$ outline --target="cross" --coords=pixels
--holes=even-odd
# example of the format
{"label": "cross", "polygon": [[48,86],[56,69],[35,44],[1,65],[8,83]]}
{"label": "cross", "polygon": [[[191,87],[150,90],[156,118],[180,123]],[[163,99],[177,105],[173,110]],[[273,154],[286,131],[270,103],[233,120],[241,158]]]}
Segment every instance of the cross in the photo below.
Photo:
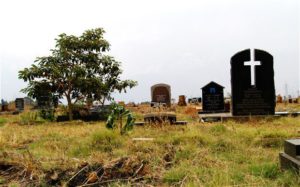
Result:
{"label": "cross", "polygon": [[260,66],[261,64],[261,62],[259,61],[255,61],[254,58],[254,50],[251,50],[250,53],[251,57],[250,55],[250,61],[245,61],[244,64],[246,66],[250,66],[251,68],[251,85],[254,86],[255,84],[255,66]]}

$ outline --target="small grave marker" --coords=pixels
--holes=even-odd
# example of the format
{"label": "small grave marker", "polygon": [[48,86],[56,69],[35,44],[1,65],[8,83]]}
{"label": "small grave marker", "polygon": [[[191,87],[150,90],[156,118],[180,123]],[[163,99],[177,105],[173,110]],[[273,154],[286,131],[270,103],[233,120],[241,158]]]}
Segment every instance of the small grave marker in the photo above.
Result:
{"label": "small grave marker", "polygon": [[178,106],[187,106],[186,99],[185,95],[180,95],[179,97]]}
{"label": "small grave marker", "polygon": [[24,111],[24,98],[16,98],[15,101],[15,106],[18,112],[19,111]]}
{"label": "small grave marker", "polygon": [[202,88],[202,99],[203,97],[202,104],[203,112],[215,113],[216,112],[223,112],[224,110],[224,95],[223,91],[224,87],[212,81],[213,82],[211,82],[203,87]]}

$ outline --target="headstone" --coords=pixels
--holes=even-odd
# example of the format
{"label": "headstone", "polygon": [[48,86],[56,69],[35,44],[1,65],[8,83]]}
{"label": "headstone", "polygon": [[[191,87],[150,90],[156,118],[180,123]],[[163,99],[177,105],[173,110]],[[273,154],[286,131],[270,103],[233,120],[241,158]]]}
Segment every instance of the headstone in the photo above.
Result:
{"label": "headstone", "polygon": [[171,89],[169,85],[165,84],[156,84],[151,87],[151,94],[152,102],[157,103],[164,103],[168,106],[171,106]]}
{"label": "headstone", "polygon": [[185,95],[180,95],[179,98],[178,102],[178,106],[187,106],[186,99]]}
{"label": "headstone", "polygon": [[232,115],[236,116],[247,115],[275,115],[275,92],[274,79],[273,60],[273,56],[265,51],[257,49],[253,51],[249,49],[236,53],[231,59],[231,78],[232,100]]}
{"label": "headstone", "polygon": [[289,95],[288,98],[288,103],[293,103],[293,100],[291,95]]}
{"label": "headstone", "polygon": [[194,98],[190,98],[188,99],[188,103],[197,104],[202,102],[202,98],[200,97],[196,97]]}
{"label": "headstone", "polygon": [[15,106],[18,112],[19,111],[23,111],[24,109],[24,98],[16,98],[15,102]]}
{"label": "headstone", "polygon": [[212,112],[210,113],[219,112],[223,112],[224,110],[224,93],[223,91],[224,87],[212,81],[208,84],[206,86],[202,87],[202,98],[203,98],[202,102],[202,106],[203,112]]}
{"label": "headstone", "polygon": [[282,103],[283,101],[283,99],[281,95],[279,95],[281,94],[277,95],[276,100],[277,103]]}
{"label": "headstone", "polygon": [[230,108],[231,104],[230,101],[225,101],[224,108],[224,112],[230,112]]}
{"label": "headstone", "polygon": [[299,172],[300,166],[300,139],[292,139],[290,140],[286,140],[284,143],[284,152],[280,153],[279,155],[280,161],[280,165],[282,169],[293,169]]}
{"label": "headstone", "polygon": [[1,109],[4,113],[4,111],[8,111],[9,110],[8,107],[9,106],[8,102],[3,99],[1,99]]}
{"label": "headstone", "polygon": [[38,91],[36,98],[37,102],[37,106],[39,109],[49,111],[53,109],[54,106],[56,108],[58,105],[58,97],[55,97],[52,92],[51,89],[52,91],[51,85],[50,85],[46,82],[42,82],[36,86],[36,88]]}

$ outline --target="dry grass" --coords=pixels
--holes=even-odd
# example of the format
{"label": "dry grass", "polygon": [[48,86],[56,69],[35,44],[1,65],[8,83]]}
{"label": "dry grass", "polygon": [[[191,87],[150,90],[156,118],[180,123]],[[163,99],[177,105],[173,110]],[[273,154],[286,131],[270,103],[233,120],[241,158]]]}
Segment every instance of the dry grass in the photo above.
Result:
{"label": "dry grass", "polygon": [[[246,123],[238,123],[230,121],[225,123],[199,123],[195,120],[186,126],[173,126],[153,127],[149,126],[137,127],[128,135],[122,136],[115,132],[106,129],[104,122],[87,123],[79,121],[63,123],[50,123],[46,122],[33,125],[19,125],[19,116],[2,116],[0,123],[0,161],[13,162],[18,164],[32,175],[32,180],[38,181],[39,185],[50,185],[43,180],[47,171],[72,169],[77,168],[84,163],[101,163],[106,164],[116,159],[124,157],[134,158],[141,161],[147,165],[147,183],[159,186],[179,185],[190,186],[300,186],[300,179],[298,175],[290,171],[280,171],[278,155],[282,148],[283,139],[300,137],[300,118],[283,118],[272,120],[251,121]],[[21,185],[21,179],[15,180],[10,180],[0,175],[0,184]],[[132,185],[130,181],[114,181],[110,185]],[[131,139],[136,137],[154,138],[154,141],[135,141]]]}

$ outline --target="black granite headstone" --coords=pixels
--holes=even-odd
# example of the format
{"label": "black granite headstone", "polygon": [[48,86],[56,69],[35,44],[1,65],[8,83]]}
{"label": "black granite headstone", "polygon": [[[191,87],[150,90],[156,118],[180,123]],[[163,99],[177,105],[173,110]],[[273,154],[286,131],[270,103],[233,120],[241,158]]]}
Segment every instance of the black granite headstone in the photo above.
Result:
{"label": "black granite headstone", "polygon": [[298,173],[300,170],[300,139],[292,139],[288,140],[285,140],[284,145],[284,152],[280,153],[279,156],[280,161],[280,165],[282,169],[293,169],[297,171]]}
{"label": "black granite headstone", "polygon": [[202,90],[202,106],[203,112],[220,112],[224,111],[224,95],[223,91],[224,87],[214,82],[210,82],[210,83],[203,87]]}
{"label": "black granite headstone", "polygon": [[18,111],[23,111],[24,109],[24,98],[16,98],[15,102],[15,106]]}
{"label": "black granite headstone", "polygon": [[232,100],[232,115],[236,116],[243,115],[274,115],[275,111],[275,92],[274,79],[273,60],[273,56],[265,51],[256,49],[252,52],[249,48],[245,50],[237,53],[231,59],[231,78]]}

